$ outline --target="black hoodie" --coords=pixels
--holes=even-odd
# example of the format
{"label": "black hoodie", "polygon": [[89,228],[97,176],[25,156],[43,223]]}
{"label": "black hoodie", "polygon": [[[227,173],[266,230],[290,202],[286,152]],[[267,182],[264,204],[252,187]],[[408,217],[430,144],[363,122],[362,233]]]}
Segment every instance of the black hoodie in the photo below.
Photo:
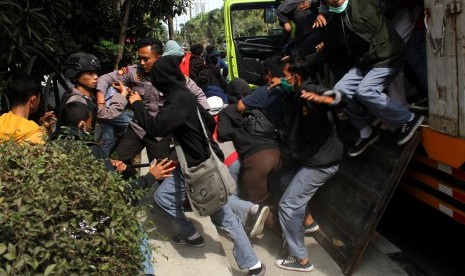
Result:
{"label": "black hoodie", "polygon": [[208,145],[199,120],[196,111],[198,109],[206,126],[210,141],[215,152],[220,159],[224,158],[223,154],[216,143],[212,139],[211,134],[215,127],[215,122],[213,118],[197,101],[194,96],[185,86],[185,78],[179,68],[177,61],[172,57],[167,56],[159,58],[155,63],[151,72],[151,80],[153,85],[161,92],[165,98],[164,105],[160,110],[156,117],[150,115],[145,109],[142,101],[137,101],[132,104],[134,111],[135,119],[143,124],[149,136],[156,137],[162,137],[172,134],[174,138],[178,141],[185,154],[187,163],[189,167],[195,166],[206,160],[210,155]]}

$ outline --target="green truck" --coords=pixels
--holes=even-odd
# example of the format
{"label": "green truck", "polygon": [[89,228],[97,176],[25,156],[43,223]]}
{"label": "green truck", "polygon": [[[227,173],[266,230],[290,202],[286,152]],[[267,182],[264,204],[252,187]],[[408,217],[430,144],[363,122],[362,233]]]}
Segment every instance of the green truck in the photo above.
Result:
{"label": "green truck", "polygon": [[[321,231],[314,237],[341,267],[344,274],[351,274],[355,269],[391,197],[396,189],[400,189],[420,201],[443,213],[458,223],[465,224],[465,64],[465,54],[463,50],[465,43],[465,19],[462,0],[424,0],[424,23],[427,35],[426,40],[428,76],[428,100],[429,106],[427,126],[423,127],[410,142],[402,147],[395,145],[391,133],[384,132],[381,139],[358,158],[344,158],[338,173],[329,183],[321,188],[311,202],[312,212],[321,226]],[[284,45],[281,28],[277,21],[276,10],[281,1],[265,0],[224,0],[224,13],[227,54],[231,78],[242,78],[252,85],[262,85],[261,62],[268,57],[280,52]],[[350,144],[354,138],[349,131],[344,129],[343,141]],[[254,20],[244,20],[244,18],[253,14]]]}

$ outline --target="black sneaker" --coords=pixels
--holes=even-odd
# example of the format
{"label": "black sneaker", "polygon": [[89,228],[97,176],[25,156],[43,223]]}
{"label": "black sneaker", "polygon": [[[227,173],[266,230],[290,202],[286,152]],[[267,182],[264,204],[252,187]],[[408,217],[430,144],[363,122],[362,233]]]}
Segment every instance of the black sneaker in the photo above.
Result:
{"label": "black sneaker", "polygon": [[302,265],[299,260],[298,258],[289,255],[287,258],[283,259],[278,259],[275,263],[277,266],[283,269],[293,271],[309,272],[313,270],[313,265],[312,265],[309,260],[306,265]]}
{"label": "black sneaker", "polygon": [[265,221],[270,211],[269,207],[268,206],[260,205],[257,211],[253,216],[252,214],[252,220],[253,226],[249,233],[250,238],[251,237],[255,237],[261,234],[264,228]]}
{"label": "black sneaker", "polygon": [[181,239],[177,236],[175,236],[171,239],[171,243],[175,244],[180,245],[190,246],[199,248],[204,246],[204,240],[202,236],[199,237],[191,240],[187,239]]}
{"label": "black sneaker", "polygon": [[398,139],[397,143],[398,145],[402,145],[406,143],[413,135],[418,128],[424,120],[424,116],[415,114],[414,118],[410,121],[406,123],[403,124],[397,131],[398,135]]}
{"label": "black sneaker", "polygon": [[429,110],[429,107],[428,98],[424,98],[414,103],[410,104],[410,109],[415,110],[421,111],[425,111]]}
{"label": "black sneaker", "polygon": [[305,234],[308,234],[313,233],[319,230],[319,226],[314,220],[313,223],[308,226],[304,226],[305,230]]}
{"label": "black sneaker", "polygon": [[363,153],[366,148],[370,145],[377,141],[379,136],[377,130],[373,129],[372,130],[372,134],[367,138],[358,138],[354,146],[349,149],[347,153],[349,157],[355,157]]}
{"label": "black sneaker", "polygon": [[264,276],[266,273],[266,268],[264,264],[262,263],[260,268],[254,269],[249,270],[248,275],[249,276]]}

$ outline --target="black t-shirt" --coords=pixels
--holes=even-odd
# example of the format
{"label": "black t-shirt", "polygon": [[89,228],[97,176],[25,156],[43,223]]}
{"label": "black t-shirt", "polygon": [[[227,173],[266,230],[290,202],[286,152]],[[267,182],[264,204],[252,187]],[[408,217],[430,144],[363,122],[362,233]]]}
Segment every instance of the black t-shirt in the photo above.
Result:
{"label": "black t-shirt", "polygon": [[[288,128],[286,131],[285,141],[283,151],[283,155],[289,159],[289,158],[297,165],[323,167],[338,164],[342,158],[343,150],[343,146],[338,138],[333,119],[328,105],[322,104],[311,103],[299,97],[295,97],[286,113],[289,119]],[[309,91],[315,91],[321,95],[322,90],[308,81],[302,86]]]}

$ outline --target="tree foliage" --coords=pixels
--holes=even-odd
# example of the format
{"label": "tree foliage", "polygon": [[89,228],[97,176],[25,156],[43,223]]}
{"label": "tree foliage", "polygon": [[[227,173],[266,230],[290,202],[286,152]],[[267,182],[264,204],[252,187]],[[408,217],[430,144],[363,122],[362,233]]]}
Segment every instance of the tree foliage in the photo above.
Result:
{"label": "tree foliage", "polygon": [[143,257],[140,247],[141,240],[144,234],[137,219],[137,209],[128,203],[135,199],[135,194],[128,190],[129,186],[118,174],[107,172],[101,161],[96,160],[89,152],[89,148],[76,142],[72,145],[49,144],[45,147],[41,145],[17,144],[12,141],[0,143],[0,275],[137,275],[141,272]]}
{"label": "tree foliage", "polygon": [[[223,8],[211,11],[206,14],[201,14],[185,23],[181,28],[179,41],[191,45],[195,43],[200,43],[205,44],[209,43],[214,44],[221,44],[225,41],[224,20],[224,15]],[[234,37],[260,36],[272,34],[275,29],[281,29],[277,23],[269,24],[265,23],[263,19],[263,9],[258,9],[256,10],[238,10],[232,11],[231,17],[232,28]]]}
{"label": "tree foliage", "polygon": [[185,44],[191,45],[196,43],[200,43],[205,44],[210,43],[214,44],[216,43],[221,44],[224,40],[224,21],[223,8],[213,10],[205,14],[199,14],[194,18],[188,21],[183,25],[181,25],[180,37],[177,38]]}
{"label": "tree foliage", "polygon": [[[120,36],[120,29],[126,0],[1,0],[0,5],[0,64],[0,78],[5,78],[2,74],[17,66],[24,66],[35,52],[31,48],[36,49],[57,64],[63,61],[67,55],[77,51],[91,52],[98,57],[102,56],[102,63],[108,62],[111,64],[115,59],[117,50],[110,47],[104,55],[100,55],[103,47],[101,41],[107,41],[117,44]],[[132,43],[143,37],[152,36],[162,29],[159,20],[165,20],[168,15],[177,14],[185,10],[190,0],[139,0],[132,2],[130,12],[127,36],[127,42]],[[113,57],[108,56],[108,51],[113,52]]]}

